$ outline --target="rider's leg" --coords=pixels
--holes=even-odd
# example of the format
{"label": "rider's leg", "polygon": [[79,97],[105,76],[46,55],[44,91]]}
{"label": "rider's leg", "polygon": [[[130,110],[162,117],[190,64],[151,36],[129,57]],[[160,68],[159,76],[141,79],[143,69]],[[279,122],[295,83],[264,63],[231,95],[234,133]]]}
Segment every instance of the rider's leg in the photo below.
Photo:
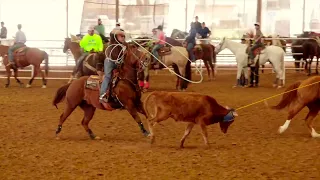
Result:
{"label": "rider's leg", "polygon": [[190,58],[190,60],[193,62],[195,61],[195,56],[193,52],[194,44],[192,43],[188,43],[187,47],[187,51],[189,52],[191,60]]}
{"label": "rider's leg", "polygon": [[156,60],[160,58],[159,57],[158,51],[161,47],[161,45],[160,44],[156,44],[153,48],[152,50],[152,54],[157,58],[153,58],[153,63],[155,63],[159,60]]}
{"label": "rider's leg", "polygon": [[116,66],[114,62],[109,60],[105,60],[104,65],[104,72],[105,74],[104,79],[101,86],[100,93],[100,101],[103,101],[107,103],[107,98],[105,96],[106,93],[111,79],[112,73],[112,71],[115,67],[116,69]]}
{"label": "rider's leg", "polygon": [[251,63],[249,64],[254,64],[254,56],[253,51],[260,45],[258,44],[254,44],[251,48],[249,54],[250,59]]}
{"label": "rider's leg", "polygon": [[78,71],[79,73],[79,68],[82,63],[84,59],[88,54],[87,52],[83,52],[82,54],[77,61],[76,66],[73,73],[75,75]]}
{"label": "rider's leg", "polygon": [[15,63],[13,59],[13,52],[15,48],[16,50],[16,45],[11,46],[8,50],[8,58],[9,64],[6,66],[13,65],[11,66],[15,69],[16,68]]}

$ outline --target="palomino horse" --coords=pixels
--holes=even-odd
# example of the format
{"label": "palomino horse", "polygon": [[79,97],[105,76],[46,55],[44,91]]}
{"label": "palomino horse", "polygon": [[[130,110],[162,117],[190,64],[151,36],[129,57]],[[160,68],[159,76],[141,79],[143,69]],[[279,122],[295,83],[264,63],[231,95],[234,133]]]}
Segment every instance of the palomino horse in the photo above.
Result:
{"label": "palomino horse", "polygon": [[[48,71],[49,67],[48,62],[49,61],[48,54],[44,51],[41,50],[37,48],[32,48],[25,46],[15,50],[13,53],[13,60],[15,61],[17,69],[14,69],[14,75],[15,79],[20,86],[24,85],[23,84],[18,78],[18,68],[23,68],[28,66],[31,65],[34,67],[32,76],[28,83],[26,87],[31,87],[31,85],[35,77],[40,72],[42,77],[42,81],[43,83],[42,88],[46,88],[47,81],[45,77],[46,76],[48,75]],[[0,56],[2,56],[6,71],[7,75],[7,82],[4,87],[9,87],[10,83],[11,69],[11,65],[8,66],[9,61],[8,60],[8,56],[7,58],[9,46],[1,45],[0,46]],[[40,67],[40,66],[43,60],[45,60],[45,67],[44,65],[45,75]]]}
{"label": "palomino horse", "polygon": [[[79,66],[81,68],[77,69],[76,70],[76,66],[74,67],[73,72],[71,75],[68,83],[70,83],[77,73],[78,77],[77,78],[82,76],[95,75],[97,74],[97,66],[102,65],[105,58],[105,54],[103,52],[101,53],[91,53],[83,60],[83,64]],[[79,43],[80,40],[75,37],[76,36],[71,35],[71,38],[65,38],[63,51],[65,54],[69,48],[74,57],[75,61],[76,64],[77,62],[77,61],[81,55],[81,49]],[[106,44],[105,44],[104,47],[104,51],[107,46]]]}
{"label": "palomino horse", "polygon": [[[168,66],[172,66],[174,70],[175,73],[185,78],[186,79],[191,80],[191,62],[185,57],[188,57],[188,53],[186,49],[184,48],[180,42],[168,37],[166,37],[166,42],[171,42],[172,47],[168,46],[162,48],[158,51],[160,56],[161,62],[165,64],[168,68]],[[143,72],[143,75],[139,74],[139,84],[141,88],[143,87],[146,91],[149,87],[149,70],[154,68],[152,68],[150,63],[146,63],[145,65],[146,67]],[[182,90],[186,90],[187,87],[189,82],[177,76],[176,90],[177,89]],[[151,50],[151,47],[146,47],[147,51],[144,51],[144,53],[149,53],[148,51],[152,51]],[[160,62],[160,68],[158,69],[163,69],[164,67]],[[143,79],[144,81],[141,80]]]}
{"label": "palomino horse", "polygon": [[[66,98],[66,108],[60,117],[60,121],[56,132],[57,138],[62,129],[62,125],[67,118],[75,109],[78,105],[84,112],[84,117],[81,124],[89,135],[91,139],[99,139],[88,126],[91,119],[93,118],[96,108],[109,111],[116,109],[125,108],[139,125],[140,129],[145,136],[149,134],[145,129],[138,114],[138,111],[146,116],[141,100],[141,92],[139,89],[137,82],[137,71],[140,67],[139,59],[145,54],[129,46],[127,46],[122,64],[118,65],[118,69],[113,71],[113,79],[110,84],[109,98],[109,103],[99,103],[100,78],[97,76],[84,76],[71,82],[63,86],[58,89],[53,102],[55,106],[65,98]],[[117,59],[117,57],[120,53],[119,46],[113,50],[111,57],[113,59]]]}
{"label": "palomino horse", "polygon": [[[285,53],[281,47],[272,45],[271,46],[267,46],[263,49],[258,51],[262,51],[260,52],[256,52],[257,54],[255,58],[255,62],[261,65],[265,64],[269,60],[273,66],[274,71],[278,74],[276,76],[276,80],[274,83],[274,87],[278,85],[278,89],[284,86],[285,82],[285,74],[284,57]],[[226,48],[228,49],[235,55],[237,64],[237,85],[235,86],[239,86],[240,78],[242,70],[244,70],[244,75],[247,82],[248,76],[248,72],[247,68],[248,64],[248,54],[246,53],[247,47],[247,45],[229,40],[224,37],[221,42],[217,45],[215,50],[217,54],[218,53]],[[280,79],[280,85],[278,81],[278,80]]]}
{"label": "palomino horse", "polygon": [[[317,133],[313,127],[313,123],[315,118],[319,112],[320,108],[320,97],[319,93],[320,89],[320,76],[314,76],[302,81],[298,81],[293,84],[286,89],[287,94],[284,94],[280,102],[276,106],[272,106],[271,109],[281,110],[288,107],[288,115],[287,119],[283,125],[279,127],[278,133],[282,133],[288,128],[291,121],[306,105],[309,109],[309,112],[306,117],[305,121],[310,132],[312,137],[316,137],[320,138],[320,134]],[[268,107],[268,104],[265,100],[265,103]]]}

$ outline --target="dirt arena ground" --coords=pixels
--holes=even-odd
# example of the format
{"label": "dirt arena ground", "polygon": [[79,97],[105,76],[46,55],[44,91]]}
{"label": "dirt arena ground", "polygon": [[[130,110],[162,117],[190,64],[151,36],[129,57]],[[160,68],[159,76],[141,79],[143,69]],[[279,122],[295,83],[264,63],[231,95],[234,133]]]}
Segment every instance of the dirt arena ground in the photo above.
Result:
{"label": "dirt arena ground", "polygon": [[[41,80],[36,80],[32,88],[21,88],[13,81],[12,86],[8,89],[3,88],[5,80],[1,79],[0,102],[1,111],[0,118],[0,179],[75,179],[79,180],[86,179],[180,179],[296,179],[320,179],[320,139],[312,139],[303,119],[306,115],[307,109],[301,111],[284,134],[278,134],[277,129],[286,121],[286,111],[279,112],[266,109],[263,103],[258,104],[238,111],[239,116],[229,129],[228,134],[223,134],[217,124],[208,127],[210,148],[206,148],[200,133],[200,128],[196,126],[186,141],[184,149],[178,149],[180,139],[183,135],[186,124],[177,123],[172,120],[165,121],[162,126],[155,126],[156,140],[154,145],[150,146],[148,138],[142,136],[137,125],[127,112],[118,110],[110,112],[97,111],[91,123],[91,129],[103,139],[98,141],[89,139],[81,124],[83,114],[81,109],[77,109],[66,121],[61,132],[61,140],[55,140],[55,130],[57,126],[60,114],[64,108],[64,103],[59,104],[59,110],[55,109],[51,104],[52,99],[58,87],[66,83],[66,80],[49,80],[47,89],[41,89]],[[235,81],[235,73],[225,72],[219,72],[216,80],[211,82],[206,81],[200,84],[192,84],[188,90],[213,96],[221,104],[236,108],[284,91],[272,88],[272,82],[275,76],[269,72],[261,75],[261,83],[259,88],[231,88]],[[163,75],[155,75],[151,77],[151,90],[163,90],[174,91],[175,77],[168,73]],[[304,74],[293,73],[287,72],[287,85],[297,80],[307,78]],[[316,120],[315,129],[320,133],[320,121]],[[271,104],[278,103],[280,97],[267,101]],[[200,77],[193,75],[194,81]],[[145,118],[141,116],[146,126]]]}

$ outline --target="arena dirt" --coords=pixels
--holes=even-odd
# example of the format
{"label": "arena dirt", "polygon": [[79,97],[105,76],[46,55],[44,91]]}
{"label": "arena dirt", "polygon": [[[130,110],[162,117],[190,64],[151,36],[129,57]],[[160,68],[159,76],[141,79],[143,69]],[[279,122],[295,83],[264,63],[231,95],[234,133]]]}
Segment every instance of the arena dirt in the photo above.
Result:
{"label": "arena dirt", "polygon": [[[79,108],[66,120],[61,133],[61,140],[55,140],[55,131],[60,115],[64,108],[64,102],[59,105],[59,110],[50,104],[58,87],[66,83],[66,80],[49,80],[47,89],[41,89],[41,80],[36,80],[32,88],[21,88],[12,80],[12,86],[8,89],[3,88],[5,81],[1,79],[0,104],[1,110],[0,121],[0,179],[78,179],[162,179],[265,179],[320,179],[320,139],[312,139],[303,120],[307,112],[306,108],[295,118],[286,132],[280,135],[276,130],[286,121],[286,111],[275,111],[266,109],[263,103],[258,104],[238,111],[239,116],[229,129],[228,134],[223,134],[217,124],[208,127],[210,148],[205,148],[200,131],[200,127],[196,126],[186,141],[184,149],[179,149],[179,141],[183,134],[186,124],[177,123],[170,119],[155,128],[156,138],[155,144],[150,146],[148,138],[142,136],[137,125],[127,112],[118,110],[110,112],[104,112],[98,109],[90,125],[91,129],[103,140],[90,140],[81,123],[83,112]],[[275,75],[268,72],[261,75],[261,83],[259,88],[231,88],[235,81],[235,73],[219,72],[216,80],[210,82],[206,81],[201,84],[192,84],[188,90],[213,96],[221,104],[236,108],[261,99],[285,91],[271,88]],[[151,76],[151,90],[161,90],[174,91],[175,83],[175,76],[168,74]],[[294,81],[307,78],[305,74],[299,73],[287,73],[287,86]],[[277,103],[281,97],[279,97],[268,101],[271,105]],[[316,120],[315,129],[320,133],[320,121]],[[199,76],[193,74],[193,80],[199,79]],[[141,116],[146,124],[145,118]]]}

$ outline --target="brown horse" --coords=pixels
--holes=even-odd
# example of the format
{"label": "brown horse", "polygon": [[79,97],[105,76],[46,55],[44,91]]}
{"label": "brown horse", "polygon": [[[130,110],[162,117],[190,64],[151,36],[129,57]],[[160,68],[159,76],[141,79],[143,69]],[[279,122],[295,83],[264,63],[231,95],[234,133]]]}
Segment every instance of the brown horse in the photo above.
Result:
{"label": "brown horse", "polygon": [[[77,73],[77,78],[83,76],[96,75],[97,73],[97,69],[101,64],[101,62],[103,62],[105,58],[105,56],[104,52],[108,44],[104,44],[104,49],[102,53],[91,53],[84,59],[83,64],[79,66],[81,68],[77,69],[76,70],[76,66],[75,66],[71,75],[68,83],[70,83]],[[77,62],[81,55],[81,49],[79,43],[79,39],[75,39],[74,35],[72,38],[65,38],[63,52],[66,53],[70,48],[70,50],[73,55],[75,60],[75,64],[77,64]]]}
{"label": "brown horse", "polygon": [[[28,66],[31,65],[34,67],[32,76],[28,83],[26,87],[31,87],[31,85],[35,77],[40,72],[42,77],[42,81],[43,83],[42,88],[46,88],[47,81],[45,77],[46,76],[48,75],[48,71],[49,67],[48,62],[49,61],[48,54],[44,51],[41,50],[37,48],[32,48],[25,46],[15,50],[13,53],[13,60],[15,61],[17,69],[14,69],[14,75],[15,79],[20,86],[23,86],[23,84],[18,78],[18,68],[23,68]],[[11,70],[12,66],[7,64],[9,64],[8,57],[8,52],[9,46],[1,45],[0,46],[0,56],[2,56],[6,71],[7,75],[7,82],[5,85],[6,89],[10,84]],[[44,65],[45,75],[40,67],[40,66],[43,60],[45,60],[45,67]]]}
{"label": "brown horse", "polygon": [[298,114],[306,105],[309,109],[309,112],[306,117],[305,120],[310,132],[312,137],[320,137],[320,135],[314,130],[313,125],[314,119],[317,115],[320,109],[320,93],[319,95],[320,87],[320,76],[315,76],[309,78],[305,80],[296,82],[287,88],[285,91],[289,93],[284,94],[280,102],[276,106],[272,106],[271,109],[275,109],[280,110],[288,107],[288,116],[286,121],[279,129],[279,133],[283,133],[288,127],[291,121],[297,113]]}
{"label": "brown horse", "polygon": [[[109,103],[99,103],[100,78],[96,76],[84,76],[68,84],[63,86],[58,89],[53,102],[55,106],[65,98],[66,98],[66,108],[60,117],[60,121],[56,132],[57,138],[62,129],[62,125],[66,119],[75,109],[78,105],[84,112],[84,117],[82,121],[82,124],[86,131],[92,139],[99,139],[88,126],[91,119],[93,118],[96,108],[109,111],[116,109],[124,108],[128,111],[138,124],[143,134],[146,135],[150,134],[145,129],[137,112],[139,112],[146,115],[141,101],[141,92],[137,84],[137,70],[141,68],[139,59],[145,54],[130,46],[128,44],[122,64],[118,65],[118,74],[114,71],[109,90]],[[116,59],[120,53],[121,47],[116,47],[111,54],[111,59]]]}
{"label": "brown horse", "polygon": [[[214,79],[215,79],[215,73],[216,55],[214,49],[216,48],[211,44],[197,44],[193,50],[193,51],[195,55],[196,59],[202,59],[204,63],[207,70],[209,79],[210,81]],[[212,73],[212,77],[209,67],[210,66]]]}

